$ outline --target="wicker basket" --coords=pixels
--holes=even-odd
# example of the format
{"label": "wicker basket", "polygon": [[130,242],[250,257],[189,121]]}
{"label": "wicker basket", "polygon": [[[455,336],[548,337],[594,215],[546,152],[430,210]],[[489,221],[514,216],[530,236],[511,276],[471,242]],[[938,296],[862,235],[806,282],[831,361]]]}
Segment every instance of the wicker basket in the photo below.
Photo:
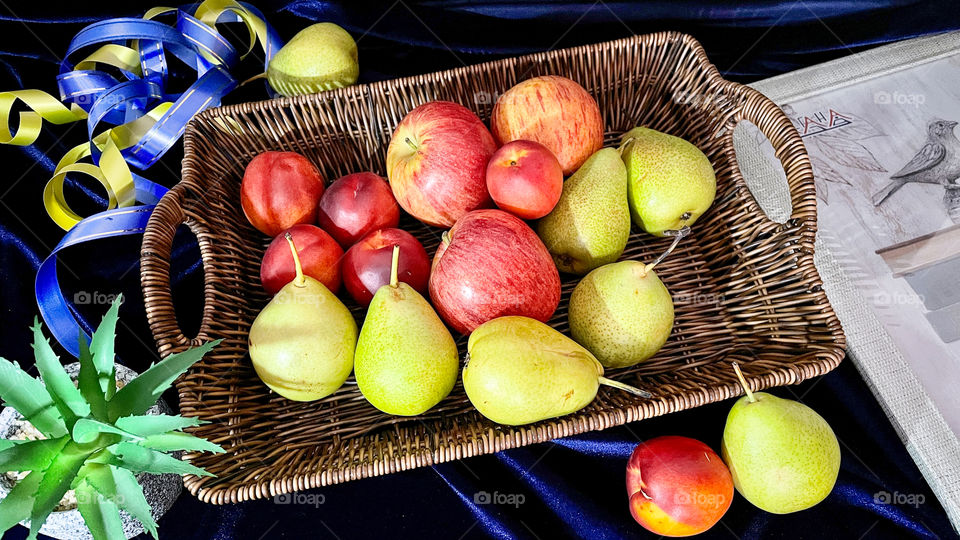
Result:
{"label": "wicker basket", "polygon": [[[216,478],[186,477],[186,487],[203,501],[214,503],[238,502],[484,454],[625,423],[725,399],[741,392],[728,362],[738,360],[753,389],[794,383],[828,372],[844,358],[844,338],[813,263],[816,205],[812,171],[800,137],[779,109],[755,90],[723,80],[694,38],[676,33],[660,33],[288,99],[241,104],[203,111],[186,130],[182,181],[162,199],[151,218],[142,245],[142,282],[148,319],[160,352],[164,356],[211,339],[225,338],[224,343],[177,382],[182,413],[207,421],[194,432],[225,447],[227,455],[187,455]],[[608,145],[633,126],[644,125],[684,137],[700,147],[712,159],[718,178],[717,202],[657,272],[676,297],[676,327],[668,343],[652,360],[632,368],[611,371],[608,376],[654,392],[655,398],[646,400],[603,387],[594,403],[576,414],[523,427],[501,427],[488,421],[471,408],[460,385],[438,406],[419,418],[392,417],[375,410],[360,394],[352,378],[334,395],[313,403],[296,403],[270,393],[257,377],[247,356],[247,334],[253,319],[269,299],[259,284],[259,263],[269,239],[250,227],[239,204],[239,186],[245,164],[260,151],[281,149],[301,152],[318,165],[327,180],[364,169],[384,174],[385,148],[397,123],[413,107],[438,98],[460,102],[487,120],[497,95],[520,81],[540,74],[560,74],[578,81],[597,98],[605,119]],[[755,202],[737,167],[731,131],[739,120],[750,120],[770,139],[785,170],[792,202],[792,215],[784,224],[771,221]],[[198,337],[188,338],[179,330],[169,284],[171,242],[177,227],[185,223],[198,237],[205,275],[204,306]],[[634,232],[623,257],[650,260],[670,242]],[[404,216],[400,222],[433,253],[440,233]],[[561,305],[550,324],[567,332],[566,301],[577,279],[565,275]],[[363,310],[348,302],[360,322]]]}

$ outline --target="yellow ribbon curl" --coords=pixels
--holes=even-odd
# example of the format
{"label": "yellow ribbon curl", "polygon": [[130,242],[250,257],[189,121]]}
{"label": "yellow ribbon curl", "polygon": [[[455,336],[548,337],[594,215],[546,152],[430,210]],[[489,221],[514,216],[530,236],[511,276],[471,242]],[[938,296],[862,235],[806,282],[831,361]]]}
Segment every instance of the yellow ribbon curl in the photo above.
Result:
{"label": "yellow ribbon curl", "polygon": [[[98,181],[108,193],[108,209],[131,206],[136,203],[133,175],[121,152],[137,143],[174,103],[163,102],[136,120],[107,130],[94,137],[92,142],[101,152],[99,165],[80,161],[91,156],[90,142],[86,142],[71,149],[61,158],[43,191],[43,203],[48,214],[55,223],[66,231],[84,218],[71,209],[65,198],[63,188],[67,173],[85,174]],[[39,136],[44,121],[59,125],[86,119],[87,113],[73,102],[68,107],[51,95],[40,90],[26,89],[0,93],[0,144],[23,146],[33,144]],[[244,56],[252,51],[259,39],[267,54],[267,27],[264,21],[234,0],[206,0],[196,10],[194,17],[214,29],[218,18],[227,11],[235,13],[245,24],[250,35],[249,47]],[[75,65],[74,71],[95,69],[99,65],[107,65],[141,76],[139,42],[131,39],[128,46],[113,44],[103,45]],[[149,19],[175,11],[175,8],[155,7],[146,12],[142,18]],[[10,120],[18,101],[29,110],[19,112],[19,122],[14,130],[10,130]],[[223,64],[222,60],[201,47],[199,52],[213,64]]]}

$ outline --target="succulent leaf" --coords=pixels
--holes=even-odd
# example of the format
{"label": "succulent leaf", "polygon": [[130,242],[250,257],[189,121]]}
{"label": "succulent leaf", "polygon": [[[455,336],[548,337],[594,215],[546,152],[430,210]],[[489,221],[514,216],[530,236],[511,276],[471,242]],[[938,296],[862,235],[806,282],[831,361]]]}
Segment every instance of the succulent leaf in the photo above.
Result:
{"label": "succulent leaf", "polygon": [[78,504],[78,509],[93,537],[97,540],[126,540],[126,538],[117,506],[109,500],[103,497],[88,483],[84,480],[76,489]]}
{"label": "succulent leaf", "polygon": [[18,482],[14,486],[0,502],[0,531],[5,531],[15,526],[20,521],[29,516],[34,503],[34,498],[43,476],[43,471],[35,471],[30,473]]}
{"label": "succulent leaf", "polygon": [[14,408],[28,421],[46,436],[52,438],[60,437],[67,434],[68,432],[60,413],[54,404],[43,384],[29,375],[16,364],[0,357],[0,396],[6,405]]}
{"label": "succulent leaf", "polygon": [[182,374],[214,347],[219,344],[221,340],[215,340],[170,356],[152,366],[117,392],[115,396],[109,402],[108,406],[110,417],[114,421],[121,417],[142,414],[159,399],[163,392]]}
{"label": "succulent leaf", "polygon": [[164,453],[146,448],[130,442],[122,442],[110,447],[110,451],[94,458],[95,462],[113,465],[127,469],[133,472],[146,472],[156,474],[172,473],[177,474],[192,474],[198,476],[213,476],[211,473]]}
{"label": "succulent leaf", "polygon": [[33,327],[34,341],[35,363],[48,393],[69,428],[77,418],[83,418],[91,413],[90,407],[68,375],[54,352],[47,339],[43,336],[41,327],[36,320]]}
{"label": "succulent leaf", "polygon": [[100,387],[107,400],[111,399],[116,392],[115,344],[116,327],[119,315],[119,308],[123,301],[122,294],[117,296],[92,336],[90,347],[93,363],[98,374]]}
{"label": "succulent leaf", "polygon": [[30,513],[31,525],[29,538],[34,539],[48,515],[52,512],[71,485],[78,472],[91,452],[70,440],[45,470],[34,497],[32,509]]}
{"label": "succulent leaf", "polygon": [[113,425],[87,418],[81,418],[75,423],[72,432],[73,440],[81,444],[88,444],[94,442],[102,434],[114,434],[137,441],[142,440],[142,437],[125,431]]}
{"label": "succulent leaf", "polygon": [[81,330],[78,337],[80,368],[77,381],[79,390],[90,406],[92,417],[102,421],[108,421],[105,392],[101,389],[99,375],[93,360],[86,337]]}
{"label": "succulent leaf", "polygon": [[57,455],[69,441],[69,437],[64,436],[56,439],[24,440],[15,442],[0,452],[0,471],[41,471],[46,469]]}
{"label": "succulent leaf", "polygon": [[154,538],[158,538],[157,525],[152,517],[151,510],[141,487],[133,473],[126,469],[108,465],[90,464],[80,473],[84,475],[84,481],[94,488],[102,497],[112,502],[141,522]]}
{"label": "succulent leaf", "polygon": [[175,431],[166,433],[150,435],[144,438],[139,444],[144,447],[161,451],[207,451],[217,453],[222,453],[226,451],[223,448],[216,444],[201,438],[190,435],[186,433]]}
{"label": "succulent leaf", "polygon": [[171,431],[200,425],[201,421],[196,417],[188,417],[164,415],[135,415],[120,418],[114,423],[117,427],[131,433],[141,436],[146,436],[165,433]]}

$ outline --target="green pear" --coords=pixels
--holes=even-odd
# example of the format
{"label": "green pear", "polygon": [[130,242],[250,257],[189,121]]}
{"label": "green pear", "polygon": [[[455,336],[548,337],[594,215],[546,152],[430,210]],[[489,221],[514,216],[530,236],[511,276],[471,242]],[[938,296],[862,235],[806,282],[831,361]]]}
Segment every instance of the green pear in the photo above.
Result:
{"label": "green pear", "polygon": [[309,94],[355,84],[359,74],[358,55],[357,46],[350,34],[336,24],[325,22],[321,22],[310,26],[300,31],[272,57],[268,65],[266,76],[272,88],[283,96],[291,96]]}
{"label": "green pear", "polygon": [[266,385],[279,394],[293,401],[312,401],[330,395],[342,385],[353,368],[355,347],[357,339],[357,325],[348,308],[318,280],[304,275],[292,237],[288,232],[286,238],[292,251],[296,269],[296,278],[281,289],[263,309],[252,324],[249,334],[249,354],[257,374]]}
{"label": "green pear", "polygon": [[677,230],[684,226],[692,225],[713,203],[716,192],[716,177],[709,159],[695,146],[684,139],[642,127],[638,127],[624,134],[621,144],[621,154],[628,173],[628,200],[634,223],[648,233],[658,236],[664,236],[664,231]]}
{"label": "green pear", "polygon": [[604,148],[593,154],[564,184],[560,199],[552,211],[537,223],[537,231],[561,271],[582,275],[599,266],[616,261],[623,252],[630,234],[630,213],[627,201],[627,171],[616,149]]}
{"label": "green pear", "polygon": [[671,294],[650,266],[637,261],[623,261],[603,266],[592,271],[579,282],[569,300],[568,318],[573,338],[593,353],[604,366],[614,368],[631,366],[650,358],[663,346],[672,331],[674,320],[674,308]]}
{"label": "green pear", "polygon": [[368,401],[378,409],[389,414],[404,416],[414,416],[427,411],[448,395],[456,383],[459,369],[459,354],[453,337],[428,302],[413,288],[398,279],[399,246],[394,246],[390,284],[379,287],[371,302],[358,340],[355,363],[355,375],[360,391]]}
{"label": "green pear", "polygon": [[738,366],[733,364],[746,394],[735,403],[728,414],[721,444],[722,456],[730,470],[735,488],[751,503],[767,512],[782,514],[804,510],[817,504],[829,495],[837,480],[841,458],[840,449],[836,436],[826,421],[812,409],[801,403],[760,392],[751,392]]}
{"label": "green pear", "polygon": [[469,337],[467,362],[463,370],[463,384],[469,400],[480,413],[496,423],[508,425],[522,425],[572,413],[588,405],[595,398],[600,384],[606,384],[647,398],[652,397],[649,393],[603,377],[603,367],[590,352],[551,327],[535,319],[518,316],[504,316],[486,322],[475,329]]}

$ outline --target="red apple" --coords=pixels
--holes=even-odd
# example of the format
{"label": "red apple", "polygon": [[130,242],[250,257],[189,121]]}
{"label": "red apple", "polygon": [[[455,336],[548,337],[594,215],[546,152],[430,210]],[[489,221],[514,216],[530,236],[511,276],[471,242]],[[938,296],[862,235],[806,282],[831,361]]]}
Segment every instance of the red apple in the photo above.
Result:
{"label": "red apple", "polygon": [[297,224],[315,223],[317,215],[317,204],[324,192],[324,180],[315,166],[303,156],[294,152],[267,151],[255,156],[246,167],[240,188],[241,204],[244,214],[253,226],[269,236],[274,237],[283,231]]}
{"label": "red apple", "polygon": [[465,215],[446,233],[434,257],[429,283],[430,297],[440,316],[459,333],[468,334],[482,323],[501,316],[512,315],[526,316],[545,322],[553,315],[559,303],[561,288],[558,272],[547,249],[532,229],[517,217],[500,210],[487,209],[473,211]]}
{"label": "red apple", "polygon": [[377,290],[390,282],[393,246],[399,245],[398,278],[412,287],[422,294],[426,296],[430,271],[430,258],[423,246],[409,233],[401,229],[390,228],[373,231],[355,244],[347,251],[342,264],[344,286],[355,301],[364,306],[369,304]]}
{"label": "red apple", "polygon": [[494,107],[491,119],[491,131],[499,144],[521,139],[539,142],[548,148],[557,158],[566,176],[576,171],[591,155],[603,146],[604,128],[599,107],[595,99],[579,84],[565,77],[553,76],[542,76],[526,80],[512,87],[499,98]]}
{"label": "red apple", "polygon": [[699,534],[709,529],[720,520],[732,503],[734,487],[730,472],[722,460],[710,447],[695,439],[677,436],[662,436],[642,443],[635,448],[627,465],[626,480],[630,511],[636,521],[655,534],[674,537]]}
{"label": "red apple", "polygon": [[397,227],[399,220],[399,208],[389,186],[383,178],[371,172],[364,172],[346,175],[335,181],[328,187],[320,201],[318,211],[318,225],[326,231],[346,249],[371,232],[383,228]]}
{"label": "red apple", "polygon": [[507,143],[495,152],[488,163],[486,177],[488,191],[497,206],[523,219],[538,219],[548,214],[559,201],[563,185],[563,171],[558,161],[551,151],[541,144],[533,141],[519,140]]}
{"label": "red apple", "polygon": [[404,210],[428,225],[450,227],[462,216],[471,210],[490,206],[490,197],[487,191],[485,178],[487,162],[496,149],[496,145],[489,131],[475,114],[461,105],[445,101],[436,101],[419,106],[406,115],[395,130],[387,151],[387,171],[390,184],[397,201]]}
{"label": "red apple", "polygon": [[[344,253],[341,247],[329,234],[314,225],[298,224],[285,231],[290,233],[295,244],[304,274],[318,280],[334,293],[339,290],[341,281],[340,263]],[[265,252],[261,265],[261,280],[264,290],[273,295],[296,277],[295,265],[292,254],[283,234],[278,234],[270,244]]]}

